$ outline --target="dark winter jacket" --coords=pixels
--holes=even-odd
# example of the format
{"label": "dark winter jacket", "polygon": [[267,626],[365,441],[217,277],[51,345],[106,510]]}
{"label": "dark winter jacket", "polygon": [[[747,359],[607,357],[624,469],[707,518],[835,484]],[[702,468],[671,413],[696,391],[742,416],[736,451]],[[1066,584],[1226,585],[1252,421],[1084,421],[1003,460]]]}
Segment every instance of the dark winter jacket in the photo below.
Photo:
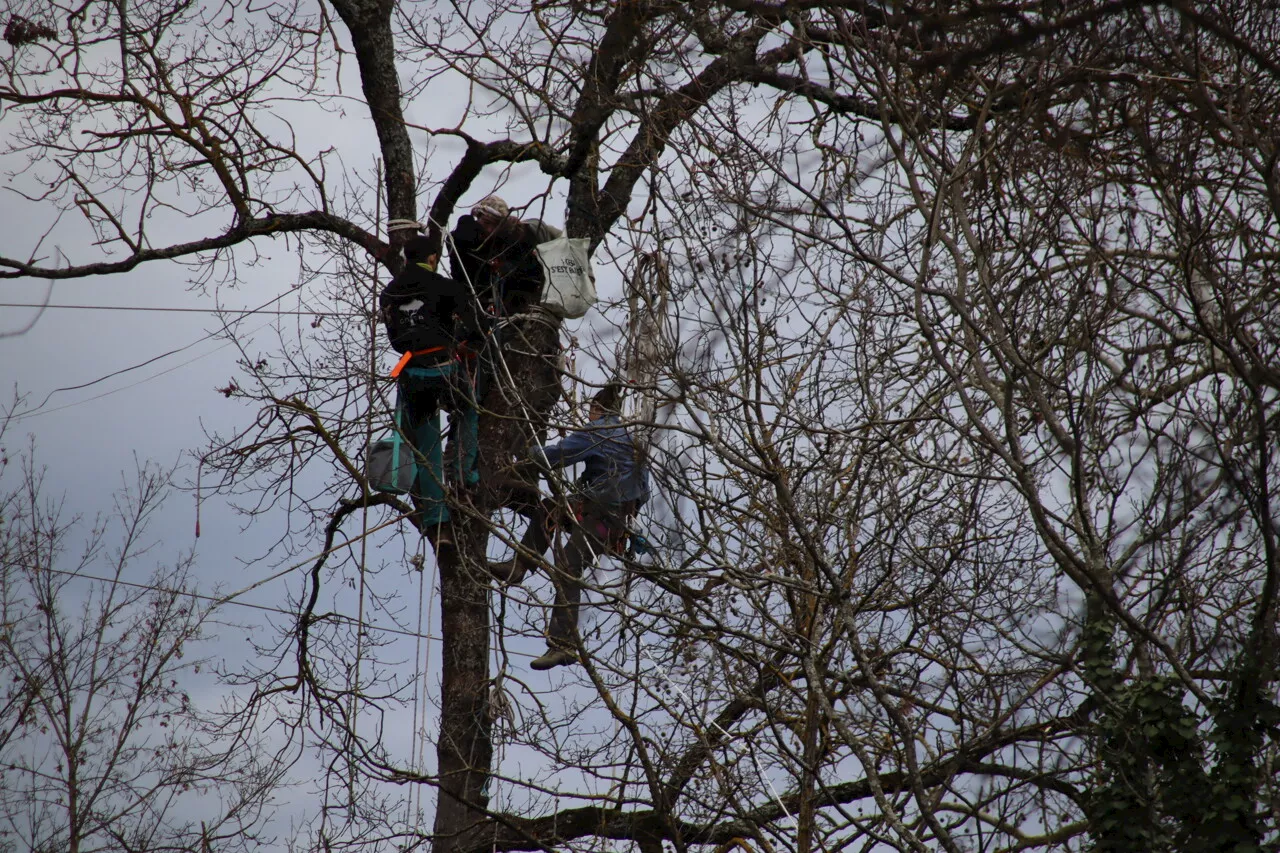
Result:
{"label": "dark winter jacket", "polygon": [[618,507],[633,501],[635,508],[643,504],[650,495],[649,475],[631,435],[614,414],[589,422],[583,429],[574,432],[560,442],[534,449],[531,454],[536,461],[552,468],[560,468],[584,462],[584,470],[576,485],[581,497],[606,507]]}
{"label": "dark winter jacket", "polygon": [[463,283],[431,271],[424,264],[409,262],[383,291],[380,297],[380,311],[391,345],[398,352],[417,351],[441,347],[451,352],[458,343],[475,338],[481,329],[478,306],[469,289]]}
{"label": "dark winter jacket", "polygon": [[542,299],[543,272],[536,253],[537,245],[560,235],[561,231],[538,220],[518,221],[510,218],[492,234],[486,235],[472,216],[468,214],[461,217],[451,236],[451,272],[456,279],[473,284],[476,293],[491,307],[501,308],[496,313],[508,315],[521,312]]}

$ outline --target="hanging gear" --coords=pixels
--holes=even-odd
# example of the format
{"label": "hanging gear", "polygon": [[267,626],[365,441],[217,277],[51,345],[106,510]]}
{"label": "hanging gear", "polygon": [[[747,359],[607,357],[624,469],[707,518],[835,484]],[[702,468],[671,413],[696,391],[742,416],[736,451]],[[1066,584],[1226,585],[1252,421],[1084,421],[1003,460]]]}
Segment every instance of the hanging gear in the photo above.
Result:
{"label": "hanging gear", "polygon": [[403,409],[397,404],[393,425],[382,438],[375,441],[368,447],[366,454],[366,474],[370,487],[377,491],[395,494],[405,494],[412,490],[417,474],[417,465],[413,448],[405,439],[403,428]]}
{"label": "hanging gear", "polygon": [[536,246],[537,257],[542,266],[545,282],[541,305],[554,315],[563,319],[573,319],[583,317],[597,300],[594,274],[590,258],[590,240],[583,238],[571,238],[560,236]]}

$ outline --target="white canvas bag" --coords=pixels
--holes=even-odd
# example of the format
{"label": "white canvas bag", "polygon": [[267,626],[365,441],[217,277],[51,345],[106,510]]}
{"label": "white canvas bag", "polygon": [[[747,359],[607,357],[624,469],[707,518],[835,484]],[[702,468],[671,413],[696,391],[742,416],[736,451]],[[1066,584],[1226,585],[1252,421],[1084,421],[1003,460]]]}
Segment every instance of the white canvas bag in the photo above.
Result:
{"label": "white canvas bag", "polygon": [[545,284],[542,306],[560,318],[574,319],[582,317],[597,300],[594,275],[589,256],[590,239],[584,238],[570,238],[562,236],[537,245],[537,255],[543,268]]}

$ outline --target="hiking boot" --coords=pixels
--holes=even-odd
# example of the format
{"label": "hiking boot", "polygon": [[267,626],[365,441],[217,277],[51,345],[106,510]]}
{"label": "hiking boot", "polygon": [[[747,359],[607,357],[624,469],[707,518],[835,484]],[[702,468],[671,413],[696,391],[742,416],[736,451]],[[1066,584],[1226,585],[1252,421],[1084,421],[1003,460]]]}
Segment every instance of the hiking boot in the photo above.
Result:
{"label": "hiking boot", "polygon": [[494,578],[507,585],[517,585],[521,583],[527,573],[527,566],[520,560],[514,558],[502,561],[488,563],[488,570]]}
{"label": "hiking boot", "polygon": [[530,662],[531,669],[540,671],[547,670],[560,666],[572,665],[578,662],[577,655],[568,650],[557,648],[548,648],[544,654]]}

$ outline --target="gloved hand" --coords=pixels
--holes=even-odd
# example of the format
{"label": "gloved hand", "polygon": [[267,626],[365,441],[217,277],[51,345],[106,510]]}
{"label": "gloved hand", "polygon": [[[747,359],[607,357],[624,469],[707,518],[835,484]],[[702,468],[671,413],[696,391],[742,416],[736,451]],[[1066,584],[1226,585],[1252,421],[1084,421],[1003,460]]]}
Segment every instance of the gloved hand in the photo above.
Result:
{"label": "gloved hand", "polygon": [[639,533],[631,532],[629,535],[629,540],[628,553],[639,556],[647,555],[653,553],[654,549],[645,536]]}
{"label": "gloved hand", "polygon": [[473,248],[483,241],[485,237],[485,233],[473,216],[465,213],[459,220],[451,236],[454,242],[461,249]]}

